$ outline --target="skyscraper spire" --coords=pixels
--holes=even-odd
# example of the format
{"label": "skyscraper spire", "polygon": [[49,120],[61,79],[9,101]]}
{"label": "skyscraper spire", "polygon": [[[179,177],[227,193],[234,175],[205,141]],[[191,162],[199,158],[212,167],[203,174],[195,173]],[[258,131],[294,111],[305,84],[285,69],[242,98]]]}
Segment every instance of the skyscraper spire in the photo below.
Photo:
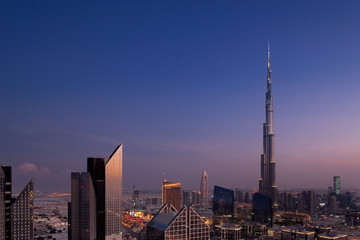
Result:
{"label": "skyscraper spire", "polygon": [[273,107],[272,84],[271,74],[270,57],[270,45],[268,42],[268,54],[267,77],[267,87],[265,105],[265,122],[263,125],[263,152],[261,155],[261,176],[259,180],[259,192],[267,196],[272,199],[273,204],[277,204],[277,193],[275,164],[275,138],[273,130]]}

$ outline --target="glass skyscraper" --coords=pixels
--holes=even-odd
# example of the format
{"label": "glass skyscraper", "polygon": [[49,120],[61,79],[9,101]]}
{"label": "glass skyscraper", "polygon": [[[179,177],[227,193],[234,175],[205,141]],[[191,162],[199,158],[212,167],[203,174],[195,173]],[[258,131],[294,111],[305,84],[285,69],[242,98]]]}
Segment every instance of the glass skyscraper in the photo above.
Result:
{"label": "glass skyscraper", "polygon": [[214,186],[213,203],[213,224],[215,225],[225,223],[229,223],[233,222],[234,218],[234,191],[224,188],[218,186]]}
{"label": "glass skyscraper", "polygon": [[333,179],[333,187],[336,195],[339,195],[340,193],[340,176],[334,176]]}
{"label": "glass skyscraper", "polygon": [[70,237],[69,239],[90,240],[96,240],[96,202],[95,193],[90,173],[87,172],[81,173],[72,172],[71,177],[71,232],[68,233]]}
{"label": "glass skyscraper", "polygon": [[[94,198],[96,201],[96,210],[94,219],[96,219],[96,240],[122,240],[122,170],[122,152],[123,150],[122,145],[119,145],[108,159],[100,158],[87,158],[87,168],[89,175],[91,178],[94,190]],[[76,216],[71,216],[72,219]],[[74,224],[70,227],[73,228]],[[73,208],[72,204],[70,208]]]}

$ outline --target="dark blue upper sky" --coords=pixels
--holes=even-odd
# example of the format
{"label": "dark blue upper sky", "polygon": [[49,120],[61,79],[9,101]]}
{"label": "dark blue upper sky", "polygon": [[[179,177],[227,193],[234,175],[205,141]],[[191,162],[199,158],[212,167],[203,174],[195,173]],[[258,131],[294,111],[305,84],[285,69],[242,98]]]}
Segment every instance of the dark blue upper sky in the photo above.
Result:
{"label": "dark blue upper sky", "polygon": [[331,184],[332,176],[341,175],[343,186],[358,187],[360,160],[359,137],[360,49],[360,1],[317,1],[110,1],[106,3],[99,1],[1,1],[0,6],[0,131],[1,164],[13,165],[15,187],[24,185],[29,177],[34,176],[37,189],[70,190],[70,171],[86,171],[86,157],[93,156],[108,157],[119,142],[124,144],[124,186],[136,185],[139,189],[160,187],[163,170],[168,181],[180,181],[186,189],[199,188],[202,168],[208,171],[210,183],[226,187],[256,188],[260,172],[266,79],[267,43],[271,43],[271,60],[272,64],[278,185],[280,189],[291,187],[326,187]]}

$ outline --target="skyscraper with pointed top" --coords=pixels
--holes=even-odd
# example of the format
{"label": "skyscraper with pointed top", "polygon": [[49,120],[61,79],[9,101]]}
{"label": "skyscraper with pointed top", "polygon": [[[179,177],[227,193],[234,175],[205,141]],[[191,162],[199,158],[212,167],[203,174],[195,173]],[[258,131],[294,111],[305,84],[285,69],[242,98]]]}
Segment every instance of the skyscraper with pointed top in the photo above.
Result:
{"label": "skyscraper with pointed top", "polygon": [[207,207],[208,203],[208,176],[206,171],[204,170],[202,171],[201,184],[200,188],[201,196],[200,203],[202,207]]}
{"label": "skyscraper with pointed top", "polygon": [[273,128],[273,106],[272,85],[270,57],[270,46],[268,43],[268,53],[267,76],[267,86],[265,106],[265,122],[263,125],[263,152],[261,155],[261,176],[259,180],[259,192],[271,198],[273,204],[277,204],[277,193],[276,178],[275,145],[275,138]]}

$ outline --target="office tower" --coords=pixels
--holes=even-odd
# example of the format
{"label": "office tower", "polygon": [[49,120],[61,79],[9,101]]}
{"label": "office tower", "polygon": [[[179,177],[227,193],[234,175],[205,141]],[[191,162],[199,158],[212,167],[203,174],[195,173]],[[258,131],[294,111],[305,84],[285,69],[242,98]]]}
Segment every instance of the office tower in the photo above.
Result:
{"label": "office tower", "polygon": [[336,195],[339,195],[340,193],[340,176],[334,176],[333,179],[333,188]]}
{"label": "office tower", "polygon": [[234,218],[234,191],[217,186],[214,186],[213,203],[213,223],[214,225],[233,222]]}
{"label": "office tower", "polygon": [[5,175],[4,191],[5,205],[5,239],[11,239],[11,210],[12,190],[12,173],[11,166],[1,166],[2,170]]}
{"label": "office tower", "polygon": [[32,239],[34,238],[33,213],[34,208],[33,200],[34,196],[33,189],[34,182],[32,178],[27,185],[18,196],[15,200],[14,198],[11,207],[11,240],[17,240]]}
{"label": "office tower", "polygon": [[272,206],[272,202],[271,198],[266,196],[266,195],[259,193],[255,193],[255,194],[252,201],[252,221],[264,223],[269,224],[267,225],[272,226],[273,222]]}
{"label": "office tower", "polygon": [[191,202],[193,205],[197,205],[200,204],[200,199],[201,195],[200,191],[193,190],[191,194]]}
{"label": "office tower", "polygon": [[235,191],[235,201],[240,203],[244,202],[243,192],[242,194],[241,190],[236,188]]}
{"label": "office tower", "polygon": [[1,167],[0,170],[0,239],[5,239],[5,189],[4,191],[5,185],[5,174],[2,169]]}
{"label": "office tower", "polygon": [[203,240],[210,240],[210,228],[191,206],[185,206],[178,211],[170,204],[165,204],[159,211],[150,221],[147,225],[146,230],[147,233],[146,240],[172,239]]}
{"label": "office tower", "polygon": [[[94,190],[94,194],[96,203],[96,240],[118,240],[122,239],[122,228],[121,223],[122,213],[121,209],[122,201],[122,145],[119,145],[108,159],[100,158],[88,158],[87,163],[88,173],[90,174]],[[78,217],[71,215],[71,222]],[[75,226],[72,223],[72,232]]]}
{"label": "office tower", "polygon": [[190,192],[187,191],[183,191],[183,204],[184,206],[191,205],[191,201]]}
{"label": "office tower", "polygon": [[0,220],[1,224],[0,229],[0,239],[19,240],[27,239],[31,240],[34,238],[33,223],[33,197],[34,182],[32,178],[26,186],[18,196],[17,198],[12,198],[12,174],[10,166],[1,166],[0,175],[0,181],[1,185],[0,190],[0,214],[1,212]]}
{"label": "office tower", "polygon": [[277,197],[276,174],[275,169],[276,165],[275,158],[275,138],[273,128],[273,106],[272,85],[270,59],[270,48],[268,45],[268,54],[267,77],[267,81],[266,102],[265,100],[266,106],[265,112],[266,120],[263,126],[263,152],[261,155],[261,176],[259,180],[259,192],[271,198],[274,205],[277,203]]}
{"label": "office tower", "polygon": [[250,197],[249,192],[247,192],[245,193],[244,202],[246,203],[250,203]]}
{"label": "office tower", "polygon": [[201,183],[200,190],[201,194],[200,201],[200,205],[203,207],[207,207],[208,203],[208,176],[206,171],[204,169],[202,172]]}
{"label": "office tower", "polygon": [[122,145],[119,145],[105,163],[105,212],[106,230],[105,232],[106,240],[121,240],[122,238],[122,200],[122,151],[123,153]]}
{"label": "office tower", "polygon": [[133,200],[132,198],[133,203],[133,207],[138,207],[139,203],[139,195],[140,191],[136,190],[134,190],[133,193]]}
{"label": "office tower", "polygon": [[72,172],[71,177],[71,232],[68,233],[71,239],[92,240],[96,240],[96,200],[94,188],[91,177],[90,173],[87,172],[81,173]]}
{"label": "office tower", "polygon": [[96,229],[97,239],[101,240],[105,240],[105,162],[104,158],[96,158],[90,157],[92,158],[87,158],[87,172],[89,172],[91,176],[96,198]]}
{"label": "office tower", "polygon": [[167,182],[164,178],[162,188],[162,204],[172,204],[175,209],[178,210],[181,208],[181,185],[180,183],[172,182]]}
{"label": "office tower", "polygon": [[316,203],[315,194],[313,190],[309,190],[311,191],[303,191],[300,196],[300,199],[298,199],[299,204],[299,208],[300,212],[302,212],[307,213],[312,215],[315,214],[316,210]]}

